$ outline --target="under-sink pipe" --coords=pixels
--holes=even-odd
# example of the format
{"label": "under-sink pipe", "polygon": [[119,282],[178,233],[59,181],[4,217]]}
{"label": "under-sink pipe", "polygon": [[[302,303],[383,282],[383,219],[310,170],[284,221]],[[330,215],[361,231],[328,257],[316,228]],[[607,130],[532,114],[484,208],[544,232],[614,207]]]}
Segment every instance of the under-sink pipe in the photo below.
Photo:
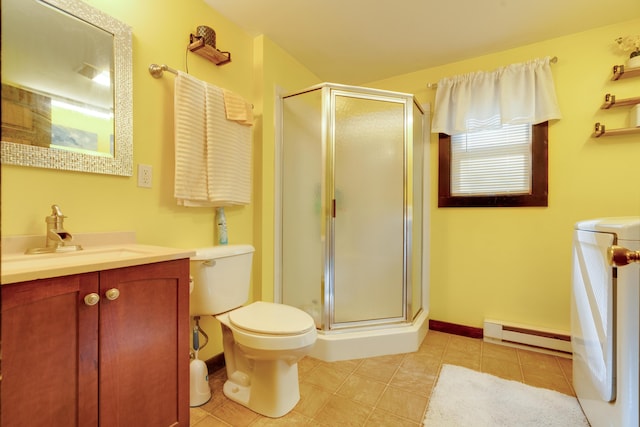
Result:
{"label": "under-sink pipe", "polygon": [[[195,324],[193,331],[193,347],[196,352],[200,350],[205,347],[208,343],[208,336],[205,331],[201,329],[199,324],[200,316],[194,316],[194,320]],[[200,347],[199,342],[199,334],[202,334],[205,339],[204,343]]]}

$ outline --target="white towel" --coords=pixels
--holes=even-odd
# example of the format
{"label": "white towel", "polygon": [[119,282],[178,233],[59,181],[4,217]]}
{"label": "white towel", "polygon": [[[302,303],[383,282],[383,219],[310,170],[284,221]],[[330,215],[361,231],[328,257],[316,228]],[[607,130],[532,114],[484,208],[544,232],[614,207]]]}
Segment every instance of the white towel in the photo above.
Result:
{"label": "white towel", "polygon": [[174,111],[175,153],[175,176],[174,195],[178,200],[178,205],[183,200],[198,202],[206,202],[208,198],[206,179],[205,110],[205,83],[179,71],[175,81]]}
{"label": "white towel", "polygon": [[249,204],[251,195],[251,128],[232,121],[226,120],[222,89],[194,78],[180,71],[176,78],[175,107],[175,195],[178,205],[207,207]]}
{"label": "white towel", "polygon": [[218,206],[242,204],[249,204],[251,194],[251,127],[240,124],[226,119],[223,95],[223,90],[207,83],[206,96],[206,109],[207,121],[206,125],[207,143],[207,157],[209,176],[208,185],[209,199]]}

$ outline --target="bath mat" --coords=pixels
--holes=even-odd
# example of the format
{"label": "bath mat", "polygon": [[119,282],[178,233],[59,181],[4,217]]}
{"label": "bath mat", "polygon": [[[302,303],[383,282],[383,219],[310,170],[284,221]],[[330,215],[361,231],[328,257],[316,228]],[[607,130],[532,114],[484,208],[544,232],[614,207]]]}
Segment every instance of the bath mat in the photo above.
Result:
{"label": "bath mat", "polygon": [[488,427],[508,426],[533,427],[547,426],[552,427],[589,426],[576,398],[551,390],[533,387],[516,381],[510,381],[488,374],[453,365],[443,365],[435,387],[432,393],[424,424],[428,427],[455,427],[459,426]]}

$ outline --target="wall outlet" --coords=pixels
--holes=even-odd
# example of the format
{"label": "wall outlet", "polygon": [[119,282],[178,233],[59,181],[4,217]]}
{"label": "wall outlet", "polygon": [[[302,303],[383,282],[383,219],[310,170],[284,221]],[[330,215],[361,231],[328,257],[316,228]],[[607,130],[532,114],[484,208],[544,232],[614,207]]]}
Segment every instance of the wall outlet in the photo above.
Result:
{"label": "wall outlet", "polygon": [[152,186],[152,166],[150,165],[138,164],[138,187],[151,188]]}

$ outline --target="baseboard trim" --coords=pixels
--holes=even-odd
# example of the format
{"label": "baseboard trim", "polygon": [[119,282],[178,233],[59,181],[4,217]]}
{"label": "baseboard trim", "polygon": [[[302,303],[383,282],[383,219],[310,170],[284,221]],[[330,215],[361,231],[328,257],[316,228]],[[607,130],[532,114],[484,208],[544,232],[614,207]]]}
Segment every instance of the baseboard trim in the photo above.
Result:
{"label": "baseboard trim", "polygon": [[224,354],[220,353],[204,361],[207,367],[208,373],[211,374],[219,370],[224,368],[225,366]]}
{"label": "baseboard trim", "polygon": [[429,329],[436,331],[442,332],[473,338],[483,338],[483,329],[479,328],[456,324],[441,321],[430,319],[429,322]]}

